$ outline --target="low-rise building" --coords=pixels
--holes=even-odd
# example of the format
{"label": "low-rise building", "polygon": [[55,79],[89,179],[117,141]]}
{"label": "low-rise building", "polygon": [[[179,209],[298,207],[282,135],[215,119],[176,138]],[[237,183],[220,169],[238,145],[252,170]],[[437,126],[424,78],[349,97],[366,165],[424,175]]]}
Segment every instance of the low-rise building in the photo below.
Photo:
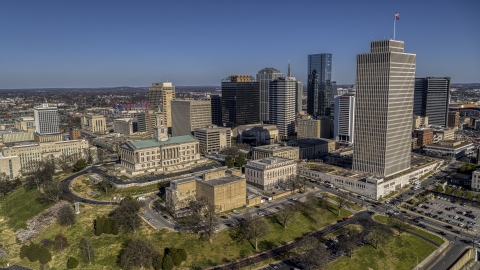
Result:
{"label": "low-rise building", "polygon": [[105,116],[101,115],[87,114],[81,117],[81,129],[85,131],[86,133],[95,134],[105,134],[107,131],[106,124],[106,120]]}
{"label": "low-rise building", "polygon": [[200,148],[200,152],[203,153],[208,152],[219,151],[224,148],[231,147],[231,129],[224,127],[220,127],[213,125],[202,128],[198,128],[194,129],[194,136],[199,142]]}
{"label": "low-rise building", "polygon": [[433,131],[433,135],[439,138],[439,140],[454,140],[455,138],[455,130],[453,129],[434,129]]}
{"label": "low-rise building", "polygon": [[3,143],[7,144],[8,143],[15,143],[33,141],[34,139],[34,133],[32,132],[15,132],[11,133],[3,133],[2,135],[2,139]]}
{"label": "low-rise building", "polygon": [[116,119],[113,121],[114,127],[114,132],[122,134],[126,136],[128,136],[138,131],[137,121],[133,119],[129,118],[125,118],[121,119]]}
{"label": "low-rise building", "polygon": [[0,155],[0,174],[5,173],[5,174],[9,179],[13,179],[18,177],[21,176],[21,169],[20,158],[17,156],[8,156],[6,157],[2,155]]}
{"label": "low-rise building", "polygon": [[422,176],[432,171],[436,170],[443,164],[443,160],[430,159],[426,159],[424,163],[418,164],[407,170],[391,176],[383,178],[372,177],[372,176],[334,166],[324,164],[313,169],[305,168],[298,168],[298,174],[314,180],[323,181],[332,184],[337,187],[374,199],[380,199],[393,192],[398,191],[415,181],[416,181]]}
{"label": "low-rise building", "polygon": [[418,129],[415,129],[413,133],[414,137],[417,138],[417,147],[424,147],[425,145],[432,144],[433,140],[433,129],[427,128],[422,128]]}
{"label": "low-rise building", "polygon": [[478,169],[472,173],[471,188],[472,191],[480,191],[480,169]]}
{"label": "low-rise building", "polygon": [[199,142],[191,135],[168,137],[168,130],[163,126],[154,128],[154,139],[138,141],[127,142],[120,147],[120,157],[122,166],[125,168],[127,174],[132,175],[137,175],[146,173],[150,173],[170,171],[183,170],[197,163],[200,159]]}
{"label": "low-rise building", "polygon": [[35,125],[35,121],[33,117],[22,117],[20,118],[15,120],[14,125],[15,128],[21,131],[28,131],[29,127],[34,127]]}
{"label": "low-rise building", "polygon": [[171,209],[179,210],[188,206],[189,202],[200,198],[205,199],[208,205],[216,208],[217,211],[222,212],[245,206],[247,197],[246,190],[246,180],[242,175],[234,172],[222,170],[219,170],[204,174],[202,177],[190,177],[171,181],[170,186],[165,189],[167,206]]}
{"label": "low-rise building", "polygon": [[439,156],[450,157],[457,158],[465,156],[474,152],[475,147],[473,143],[467,142],[462,142],[451,140],[443,140],[436,144],[431,144],[427,145],[422,149],[428,154]]}
{"label": "low-rise building", "polygon": [[241,143],[248,144],[256,146],[264,145],[268,145],[278,143],[279,139],[279,134],[278,129],[275,125],[263,124],[251,124],[247,125],[243,125],[239,126],[232,130],[233,137],[237,137],[237,143]]}
{"label": "low-rise building", "polygon": [[320,138],[331,138],[331,121],[329,117],[324,117],[319,119],[298,119],[297,124],[297,139]]}
{"label": "low-rise building", "polygon": [[275,186],[283,185],[288,178],[296,176],[297,172],[297,164],[295,160],[277,157],[271,157],[258,160],[249,160],[245,168],[245,176],[248,184],[264,190],[271,189]]}
{"label": "low-rise building", "polygon": [[300,152],[298,157],[301,159],[313,159],[321,157],[326,155],[335,151],[336,146],[336,142],[332,140],[324,139],[310,139],[305,139],[287,142],[287,146],[298,147]]}
{"label": "low-rise building", "polygon": [[70,140],[77,140],[81,139],[81,130],[77,129],[78,128],[74,128],[70,130],[69,133]]}
{"label": "low-rise building", "polygon": [[22,172],[28,172],[35,168],[35,163],[41,161],[45,158],[50,157],[57,158],[61,156],[72,156],[76,158],[85,158],[89,147],[88,141],[84,140],[71,140],[69,141],[52,142],[42,143],[31,143],[2,148],[2,152],[4,157],[18,156],[20,159],[21,168]]}
{"label": "low-rise building", "polygon": [[285,146],[281,146],[278,144],[272,144],[274,145],[269,145],[254,147],[252,149],[252,159],[254,160],[266,158],[271,157],[280,157],[294,160],[298,160],[299,158],[299,147]]}
{"label": "low-rise building", "polygon": [[424,116],[424,117],[417,115],[413,115],[412,130],[419,129],[419,128],[428,127],[428,116]]}

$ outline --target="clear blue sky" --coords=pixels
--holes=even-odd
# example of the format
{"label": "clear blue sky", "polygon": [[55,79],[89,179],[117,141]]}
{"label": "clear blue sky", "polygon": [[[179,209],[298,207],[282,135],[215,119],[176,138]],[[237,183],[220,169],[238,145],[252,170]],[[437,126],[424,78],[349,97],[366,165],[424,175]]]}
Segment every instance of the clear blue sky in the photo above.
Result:
{"label": "clear blue sky", "polygon": [[288,60],[291,61],[293,75],[306,83],[307,55],[317,53],[333,53],[333,78],[339,84],[354,84],[356,54],[368,52],[370,41],[393,37],[394,12],[400,12],[400,19],[397,23],[396,39],[405,41],[406,52],[417,54],[416,77],[435,76],[451,76],[453,82],[480,82],[480,0],[394,1],[377,0],[367,1],[352,0],[332,1],[258,1],[213,1],[109,1],[105,0],[65,1],[12,0],[0,2],[0,89],[13,88],[138,86],[148,86],[153,82],[169,80],[176,85],[220,85],[221,80],[231,74],[255,74],[261,69],[270,65],[286,73]]}

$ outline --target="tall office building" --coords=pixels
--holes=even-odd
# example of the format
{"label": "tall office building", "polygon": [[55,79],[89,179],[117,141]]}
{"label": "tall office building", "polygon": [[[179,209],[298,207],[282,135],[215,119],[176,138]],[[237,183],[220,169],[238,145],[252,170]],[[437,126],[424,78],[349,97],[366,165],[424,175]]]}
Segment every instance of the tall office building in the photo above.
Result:
{"label": "tall office building", "polygon": [[152,85],[149,89],[149,102],[151,107],[155,112],[159,112],[163,114],[166,127],[172,127],[171,105],[171,101],[175,99],[175,88],[171,82],[160,82],[158,83],[152,83]]}
{"label": "tall office building", "polygon": [[331,79],[332,67],[332,54],[313,54],[308,56],[308,73],[307,96],[307,113],[313,116],[329,116],[332,112],[332,83]]}
{"label": "tall office building", "polygon": [[211,125],[212,116],[211,115],[211,100],[175,100],[171,102],[172,110],[172,136],[176,136],[191,135],[195,128],[202,128]]}
{"label": "tall office building", "polygon": [[429,124],[433,125],[446,127],[448,123],[448,108],[450,97],[450,77],[445,77],[441,78],[437,77],[428,77],[424,78],[415,78],[414,103],[413,114],[422,116],[423,117],[427,116],[429,120]]}
{"label": "tall office building", "polygon": [[221,99],[220,95],[211,95],[210,97],[211,103],[212,123],[214,125],[219,126],[223,126],[222,120],[222,116]]}
{"label": "tall office building", "polygon": [[47,104],[43,104],[40,106],[34,108],[35,128],[35,132],[40,135],[44,135],[57,134],[59,133],[59,118],[58,111],[57,107],[51,107]]}
{"label": "tall office building", "polygon": [[411,136],[413,101],[415,78],[416,54],[404,53],[404,42],[393,40],[371,41],[370,53],[357,55],[356,79],[354,139],[353,166],[354,170],[380,177],[385,177],[410,168],[411,154]]}
{"label": "tall office building", "polygon": [[279,77],[269,83],[269,123],[277,126],[280,138],[284,139],[291,135],[293,135],[295,131],[295,100],[297,85],[296,77]]}
{"label": "tall office building", "polygon": [[336,96],[335,98],[334,133],[334,139],[340,142],[350,143],[349,144],[353,143],[354,137],[354,130],[355,108],[355,97],[352,95],[346,94],[348,95]]}
{"label": "tall office building", "polygon": [[232,75],[222,80],[222,120],[224,124],[229,127],[234,127],[247,124],[252,124],[260,122],[259,112],[260,98],[260,83],[255,81],[253,77],[249,75]]}
{"label": "tall office building", "polygon": [[260,83],[260,121],[267,122],[269,121],[269,83],[279,77],[285,76],[279,70],[269,67],[268,67],[259,71],[256,75],[256,81]]}

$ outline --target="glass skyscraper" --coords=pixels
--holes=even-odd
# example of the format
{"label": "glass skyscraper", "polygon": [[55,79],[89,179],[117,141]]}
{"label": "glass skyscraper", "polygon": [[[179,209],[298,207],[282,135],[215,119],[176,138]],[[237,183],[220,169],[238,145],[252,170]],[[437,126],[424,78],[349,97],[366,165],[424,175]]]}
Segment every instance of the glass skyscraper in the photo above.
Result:
{"label": "glass skyscraper", "polygon": [[425,78],[415,78],[414,101],[413,114],[428,118],[429,125],[441,126],[446,127],[448,118],[448,108],[450,97],[450,77],[443,77],[439,78],[435,77],[429,77]]}
{"label": "glass skyscraper", "polygon": [[308,56],[308,72],[307,95],[307,113],[313,116],[328,116],[333,112],[332,85],[331,77],[332,73],[332,54],[313,54]]}
{"label": "glass skyscraper", "polygon": [[232,75],[222,80],[222,96],[221,100],[222,108],[222,118],[223,124],[229,127],[235,127],[239,125],[259,123],[260,87],[260,83],[255,81],[253,77],[249,75]]}

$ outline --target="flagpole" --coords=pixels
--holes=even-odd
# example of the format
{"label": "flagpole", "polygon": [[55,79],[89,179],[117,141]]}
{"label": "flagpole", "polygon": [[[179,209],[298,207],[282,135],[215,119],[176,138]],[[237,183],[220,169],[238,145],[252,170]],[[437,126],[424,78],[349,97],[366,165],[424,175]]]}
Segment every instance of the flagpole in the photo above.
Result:
{"label": "flagpole", "polygon": [[393,40],[395,40],[395,36],[396,28],[395,30],[396,26],[396,19],[397,21],[396,16],[394,16],[394,33]]}

